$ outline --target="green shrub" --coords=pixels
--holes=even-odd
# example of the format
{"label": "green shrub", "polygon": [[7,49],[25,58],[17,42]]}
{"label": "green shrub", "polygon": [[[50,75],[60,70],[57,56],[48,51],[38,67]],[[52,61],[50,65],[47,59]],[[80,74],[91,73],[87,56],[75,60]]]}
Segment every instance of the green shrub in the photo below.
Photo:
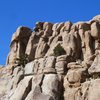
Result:
{"label": "green shrub", "polygon": [[59,43],[55,48],[54,51],[54,56],[58,56],[66,54],[65,50],[63,48]]}
{"label": "green shrub", "polygon": [[28,55],[26,54],[24,55],[22,55],[18,58],[16,58],[16,64],[19,66],[25,67],[25,65],[29,62],[28,57]]}

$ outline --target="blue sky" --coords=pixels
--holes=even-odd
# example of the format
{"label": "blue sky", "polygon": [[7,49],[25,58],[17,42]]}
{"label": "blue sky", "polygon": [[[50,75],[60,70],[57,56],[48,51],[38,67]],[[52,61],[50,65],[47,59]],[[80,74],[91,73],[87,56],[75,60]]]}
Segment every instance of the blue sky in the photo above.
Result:
{"label": "blue sky", "polygon": [[67,21],[69,20],[73,22],[82,21],[90,20],[93,16],[100,14],[100,0],[0,0],[0,65],[4,65],[6,61],[6,58],[10,48],[9,49],[10,42],[12,35],[16,30],[17,27],[20,26],[26,26],[32,28],[34,27],[35,23],[35,22],[40,21],[56,22],[60,22]]}

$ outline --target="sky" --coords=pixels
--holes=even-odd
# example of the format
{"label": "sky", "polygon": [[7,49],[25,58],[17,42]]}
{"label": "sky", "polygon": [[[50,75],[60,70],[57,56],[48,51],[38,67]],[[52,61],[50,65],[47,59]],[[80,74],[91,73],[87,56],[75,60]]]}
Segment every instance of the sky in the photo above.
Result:
{"label": "sky", "polygon": [[56,22],[62,22],[69,21],[69,20],[75,23],[75,22],[80,21],[87,21],[91,19],[95,16],[100,14],[100,0],[0,0],[0,65],[5,65],[6,63],[6,59],[8,54],[10,50],[9,46],[10,44],[12,35],[16,30],[19,26],[26,26],[32,29],[37,21],[41,21]]}

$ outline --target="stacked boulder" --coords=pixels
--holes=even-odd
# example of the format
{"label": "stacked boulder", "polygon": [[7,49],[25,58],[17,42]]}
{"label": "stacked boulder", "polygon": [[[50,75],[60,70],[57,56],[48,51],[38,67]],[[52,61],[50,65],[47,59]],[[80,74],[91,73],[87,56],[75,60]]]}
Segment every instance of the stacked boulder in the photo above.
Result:
{"label": "stacked boulder", "polygon": [[[26,27],[19,27],[13,35],[10,47],[10,52],[7,59],[7,67],[3,68],[0,68],[0,82],[1,86],[4,82],[4,88],[1,88],[0,96],[0,100],[99,100],[100,98],[100,70],[99,66],[100,54],[100,15],[98,15],[91,20],[86,22],[81,22],[73,23],[69,21],[64,23],[55,23],[55,24],[47,22],[37,22],[34,31]],[[24,57],[26,59],[21,59]],[[18,60],[19,62],[16,61]]]}

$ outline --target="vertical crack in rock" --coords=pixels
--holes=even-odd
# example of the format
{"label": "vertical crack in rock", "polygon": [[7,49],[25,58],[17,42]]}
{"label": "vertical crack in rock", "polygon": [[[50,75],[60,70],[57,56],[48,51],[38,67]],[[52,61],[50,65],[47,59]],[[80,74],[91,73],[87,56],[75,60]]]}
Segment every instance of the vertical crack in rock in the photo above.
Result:
{"label": "vertical crack in rock", "polygon": [[26,100],[25,99],[31,90],[32,88],[32,78],[29,82],[29,83],[25,90],[23,95],[22,100]]}

